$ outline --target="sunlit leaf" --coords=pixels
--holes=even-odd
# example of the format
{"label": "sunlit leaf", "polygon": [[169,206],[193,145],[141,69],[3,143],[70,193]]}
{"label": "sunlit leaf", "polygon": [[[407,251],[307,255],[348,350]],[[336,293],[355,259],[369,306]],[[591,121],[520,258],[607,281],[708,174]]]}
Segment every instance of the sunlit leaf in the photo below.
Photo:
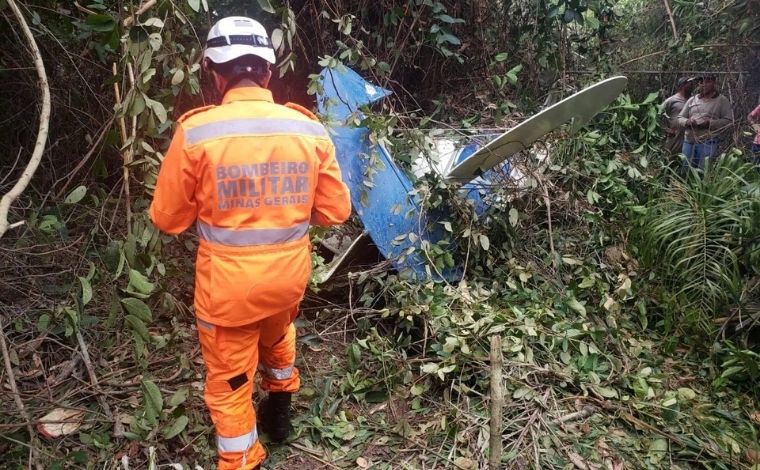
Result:
{"label": "sunlit leaf", "polygon": [[65,197],[64,203],[69,204],[75,204],[79,202],[83,199],[86,194],[87,190],[85,186],[81,185],[70,192],[66,198]]}
{"label": "sunlit leaf", "polygon": [[188,416],[182,415],[174,421],[167,427],[162,430],[162,434],[165,439],[171,439],[180,434],[186,428],[189,421]]}
{"label": "sunlit leaf", "polygon": [[78,278],[80,282],[82,293],[82,297],[81,297],[83,305],[86,305],[91,301],[93,294],[91,285],[88,279],[84,277],[79,276]]}
{"label": "sunlit leaf", "polygon": [[259,5],[262,10],[268,13],[273,14],[276,12],[270,1],[271,0],[258,0]]}
{"label": "sunlit leaf", "polygon": [[163,408],[163,399],[160,391],[157,385],[152,381],[143,379],[141,388],[143,393],[143,401],[146,419],[151,425],[155,425],[158,421],[161,415]]}

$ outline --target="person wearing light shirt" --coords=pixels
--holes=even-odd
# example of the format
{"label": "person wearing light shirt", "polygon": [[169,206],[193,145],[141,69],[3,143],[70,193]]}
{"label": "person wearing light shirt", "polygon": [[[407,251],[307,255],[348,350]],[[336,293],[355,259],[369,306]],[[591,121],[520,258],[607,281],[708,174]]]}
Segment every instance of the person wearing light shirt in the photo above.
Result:
{"label": "person wearing light shirt", "polygon": [[714,159],[719,155],[721,140],[733,123],[733,112],[730,101],[717,90],[715,76],[706,76],[702,80],[698,94],[692,97],[687,101],[678,117],[679,126],[685,129],[685,136],[682,152],[686,157],[686,163],[693,167],[703,169],[707,159]]}

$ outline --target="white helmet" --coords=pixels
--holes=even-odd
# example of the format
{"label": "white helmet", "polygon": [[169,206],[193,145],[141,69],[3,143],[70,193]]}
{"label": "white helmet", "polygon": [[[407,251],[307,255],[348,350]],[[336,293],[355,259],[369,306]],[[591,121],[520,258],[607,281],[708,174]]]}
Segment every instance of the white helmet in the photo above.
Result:
{"label": "white helmet", "polygon": [[208,34],[204,57],[218,64],[225,63],[246,55],[253,55],[261,58],[272,64],[276,61],[273,47],[266,30],[259,22],[246,17],[235,16],[221,19],[212,27]]}

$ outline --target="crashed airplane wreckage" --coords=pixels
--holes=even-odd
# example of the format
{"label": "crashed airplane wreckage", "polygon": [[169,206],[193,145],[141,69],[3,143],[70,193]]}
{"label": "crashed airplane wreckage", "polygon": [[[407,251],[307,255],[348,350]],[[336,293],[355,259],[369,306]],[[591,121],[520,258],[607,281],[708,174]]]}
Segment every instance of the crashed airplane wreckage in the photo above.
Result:
{"label": "crashed airplane wreckage", "polygon": [[[440,218],[424,211],[410,178],[393,160],[386,147],[379,145],[372,149],[367,128],[352,126],[348,123],[364,117],[359,108],[389,96],[392,92],[367,82],[350,68],[324,68],[319,76],[322,86],[317,95],[318,110],[331,132],[344,180],[349,187],[353,206],[364,227],[364,232],[337,254],[323,280],[327,280],[344,261],[351,258],[364,237],[368,236],[383,256],[391,262],[401,275],[413,279],[454,279],[461,270],[456,268],[442,272],[432,271],[420,249],[426,243],[435,244],[444,239],[445,234],[440,224],[434,223]],[[510,167],[508,157],[528,148],[540,138],[564,124],[570,124],[571,130],[577,130],[617,98],[627,84],[627,77],[616,76],[597,83],[545,109],[500,135],[492,135],[486,144],[479,142],[455,148],[450,141],[442,142],[434,169],[425,161],[414,170],[418,177],[430,170],[439,172],[446,181],[462,183],[461,197],[473,200],[476,212],[480,215],[486,212],[488,187],[506,178],[515,177],[519,170]],[[380,162],[372,166],[368,157],[372,152]],[[366,184],[368,174],[371,183]]]}

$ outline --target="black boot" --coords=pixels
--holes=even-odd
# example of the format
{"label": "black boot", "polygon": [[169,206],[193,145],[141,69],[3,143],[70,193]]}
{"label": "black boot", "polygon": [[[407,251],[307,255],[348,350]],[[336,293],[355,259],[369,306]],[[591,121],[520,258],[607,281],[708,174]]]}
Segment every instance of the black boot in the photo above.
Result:
{"label": "black boot", "polygon": [[278,442],[285,440],[288,436],[290,432],[290,407],[292,394],[287,392],[270,392],[267,398],[262,401],[259,408],[259,420],[263,432],[267,434],[273,441]]}

